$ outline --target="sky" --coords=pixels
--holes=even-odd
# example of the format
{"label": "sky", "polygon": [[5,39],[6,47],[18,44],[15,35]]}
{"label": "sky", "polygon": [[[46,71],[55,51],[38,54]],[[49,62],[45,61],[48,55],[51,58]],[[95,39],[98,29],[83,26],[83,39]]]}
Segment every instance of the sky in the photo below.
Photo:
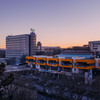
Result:
{"label": "sky", "polygon": [[81,46],[85,44],[88,44],[88,41],[100,40],[100,0],[0,0],[0,48],[6,48],[5,43],[6,36],[11,35],[25,34],[29,34],[30,32],[30,28],[36,29],[35,30],[35,32],[37,36],[37,42],[40,41],[41,41],[42,45],[45,46],[59,46],[63,48],[75,46]]}

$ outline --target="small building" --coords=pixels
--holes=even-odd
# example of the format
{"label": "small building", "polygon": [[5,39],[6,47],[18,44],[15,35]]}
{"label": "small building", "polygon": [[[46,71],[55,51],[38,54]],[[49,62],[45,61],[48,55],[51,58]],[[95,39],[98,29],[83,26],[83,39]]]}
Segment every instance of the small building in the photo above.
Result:
{"label": "small building", "polygon": [[100,51],[100,41],[89,41],[89,46],[91,51]]}
{"label": "small building", "polygon": [[42,43],[39,41],[38,40],[37,47],[37,52],[43,51],[42,50]]}
{"label": "small building", "polygon": [[93,54],[93,55],[97,56],[100,55],[100,41],[90,41],[89,44],[90,49]]}

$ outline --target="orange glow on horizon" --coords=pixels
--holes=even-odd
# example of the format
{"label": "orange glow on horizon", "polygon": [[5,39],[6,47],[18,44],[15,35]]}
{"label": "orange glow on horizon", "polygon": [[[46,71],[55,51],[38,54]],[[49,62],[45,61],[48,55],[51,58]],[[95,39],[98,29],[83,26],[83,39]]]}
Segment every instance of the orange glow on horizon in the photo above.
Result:
{"label": "orange glow on horizon", "polygon": [[[81,44],[77,45],[43,45],[41,46],[46,46],[50,47],[48,46],[53,47],[57,47],[66,48],[70,48],[74,46],[83,46],[84,44],[79,45]],[[5,45],[1,45],[0,48],[1,49],[6,49],[6,46]]]}
{"label": "orange glow on horizon", "polygon": [[85,44],[80,44],[82,45],[42,45],[44,46],[57,47],[66,48],[70,48],[74,46],[83,46]]}
{"label": "orange glow on horizon", "polygon": [[0,49],[6,49],[6,46],[2,44],[0,44]]}

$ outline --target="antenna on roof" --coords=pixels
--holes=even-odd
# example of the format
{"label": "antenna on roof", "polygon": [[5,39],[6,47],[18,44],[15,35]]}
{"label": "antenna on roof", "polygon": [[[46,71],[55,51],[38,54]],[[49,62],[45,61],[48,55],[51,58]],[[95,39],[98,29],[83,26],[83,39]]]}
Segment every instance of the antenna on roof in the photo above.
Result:
{"label": "antenna on roof", "polygon": [[36,32],[34,31],[36,30],[31,28],[30,31],[32,32]]}

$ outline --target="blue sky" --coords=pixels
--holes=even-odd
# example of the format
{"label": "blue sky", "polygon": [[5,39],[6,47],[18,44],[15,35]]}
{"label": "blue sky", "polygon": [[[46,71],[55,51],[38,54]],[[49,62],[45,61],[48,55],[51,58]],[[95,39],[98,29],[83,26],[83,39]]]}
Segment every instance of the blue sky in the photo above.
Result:
{"label": "blue sky", "polygon": [[37,41],[41,41],[43,46],[55,46],[68,47],[77,45],[78,46],[89,43],[87,42],[89,41],[96,40],[100,40],[100,0],[0,0],[0,44],[0,48],[5,48],[5,39],[7,35],[11,35],[24,34],[30,33],[30,28],[34,28],[37,35]]}

